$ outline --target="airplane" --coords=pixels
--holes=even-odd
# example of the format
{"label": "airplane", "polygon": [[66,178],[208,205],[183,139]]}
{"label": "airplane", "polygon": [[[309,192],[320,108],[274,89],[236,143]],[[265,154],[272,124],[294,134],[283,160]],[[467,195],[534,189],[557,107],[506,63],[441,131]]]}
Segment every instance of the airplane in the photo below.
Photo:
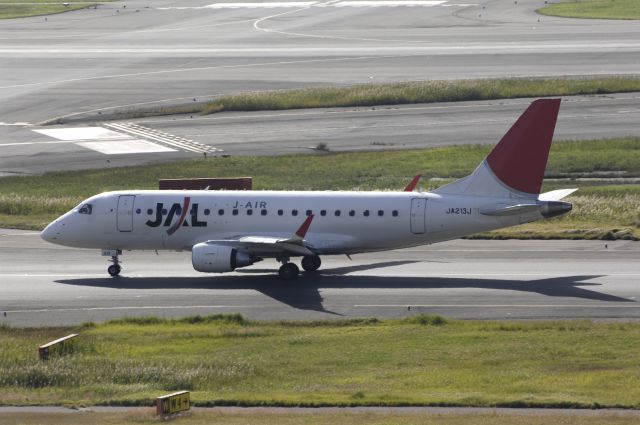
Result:
{"label": "airplane", "polygon": [[110,257],[109,276],[118,276],[121,271],[119,257],[124,250],[191,250],[193,269],[207,273],[223,273],[251,265],[266,258],[274,258],[280,263],[279,276],[284,280],[294,280],[301,272],[291,257],[301,257],[302,268],[309,274],[321,267],[321,256],[352,254],[396,249],[434,243],[565,214],[572,210],[572,204],[560,200],[578,189],[563,189],[540,193],[561,99],[540,99],[533,101],[489,154],[470,175],[428,192],[414,191],[419,175],[402,191],[241,191],[129,190],[106,192],[89,198],[48,225],[41,233],[43,240],[66,246],[102,250],[102,255]]}

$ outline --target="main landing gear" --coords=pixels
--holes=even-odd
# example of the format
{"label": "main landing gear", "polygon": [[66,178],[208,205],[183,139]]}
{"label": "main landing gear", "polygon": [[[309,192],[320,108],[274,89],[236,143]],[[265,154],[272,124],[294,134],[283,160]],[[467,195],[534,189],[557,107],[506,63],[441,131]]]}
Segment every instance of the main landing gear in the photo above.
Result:
{"label": "main landing gear", "polygon": [[302,259],[301,264],[303,269],[307,272],[313,272],[317,271],[321,264],[321,260],[319,256],[318,255],[315,255],[311,256],[304,256]]}
{"label": "main landing gear", "polygon": [[108,261],[114,263],[106,269],[110,276],[115,277],[119,276],[120,272],[121,272],[121,268],[119,260],[119,256],[123,252],[120,250],[102,250],[102,256],[109,256],[112,258]]}
{"label": "main landing gear", "polygon": [[[290,281],[296,279],[299,275],[300,271],[298,267],[295,263],[291,263],[289,257],[282,257],[276,259],[283,263],[278,272],[280,278],[286,281]],[[312,256],[304,256],[301,263],[302,267],[305,271],[310,273],[317,271],[321,264],[321,260],[319,256],[314,255]]]}
{"label": "main landing gear", "polygon": [[287,262],[282,265],[279,269],[279,274],[280,278],[286,281],[293,280],[297,278],[299,274],[299,270],[298,266],[294,263]]}

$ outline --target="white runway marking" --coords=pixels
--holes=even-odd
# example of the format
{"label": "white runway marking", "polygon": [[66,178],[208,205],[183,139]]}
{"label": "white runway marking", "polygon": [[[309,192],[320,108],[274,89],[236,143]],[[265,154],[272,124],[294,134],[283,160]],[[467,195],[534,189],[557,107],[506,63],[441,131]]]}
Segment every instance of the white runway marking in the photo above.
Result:
{"label": "white runway marking", "polygon": [[221,149],[195,142],[188,139],[132,123],[110,123],[100,127],[87,127],[44,129],[38,129],[32,131],[60,140],[56,142],[32,142],[36,143],[70,143],[108,155],[146,153],[171,152],[182,150],[197,153],[211,153],[223,151]]}
{"label": "white runway marking", "polygon": [[173,149],[144,140],[138,139],[128,139],[126,140],[115,144],[111,141],[85,142],[81,142],[75,143],[79,146],[99,152],[107,155],[124,154],[149,153],[170,152],[175,152],[175,149]]}
{"label": "white runway marking", "polygon": [[76,128],[44,129],[32,130],[35,132],[66,142],[71,142],[79,146],[99,152],[108,155],[123,154],[146,153],[175,152],[176,150],[168,147],[153,143],[149,141],[133,137],[101,127],[80,127]]}
{"label": "white runway marking", "polygon": [[61,140],[68,141],[106,140],[125,140],[129,138],[122,134],[100,127],[80,127],[76,128],[44,129],[38,129],[33,131],[41,134]]}
{"label": "white runway marking", "polygon": [[341,1],[334,4],[335,7],[386,7],[409,6],[435,6],[444,4],[447,0],[434,0],[430,1],[426,0],[399,0],[395,1]]}
{"label": "white runway marking", "polygon": [[29,126],[32,124],[25,122],[16,122],[14,123],[0,122],[0,126]]}
{"label": "white runway marking", "polygon": [[153,129],[132,123],[113,123],[104,125],[106,127],[130,134],[134,136],[138,136],[153,140],[161,143],[181,149],[197,153],[208,153],[221,152],[221,149],[195,142],[192,140],[177,136],[172,135],[168,133]]}
{"label": "white runway marking", "polygon": [[447,0],[390,0],[370,1],[366,0],[350,1],[330,1],[326,2],[312,1],[271,2],[253,2],[221,3],[215,3],[203,6],[187,6],[159,7],[158,10],[191,10],[214,9],[237,9],[292,8],[329,7],[417,7],[450,6],[466,7],[464,6],[474,6],[478,4],[457,4],[453,3],[449,4]]}

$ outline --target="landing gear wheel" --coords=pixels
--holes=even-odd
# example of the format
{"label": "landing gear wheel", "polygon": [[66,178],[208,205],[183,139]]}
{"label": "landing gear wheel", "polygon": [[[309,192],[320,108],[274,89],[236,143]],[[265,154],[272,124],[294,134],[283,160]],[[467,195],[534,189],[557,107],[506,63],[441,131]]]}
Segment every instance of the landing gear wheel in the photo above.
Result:
{"label": "landing gear wheel", "polygon": [[302,259],[301,264],[303,269],[307,272],[315,272],[319,268],[321,264],[321,260],[319,256],[315,255],[313,256],[304,256]]}
{"label": "landing gear wheel", "polygon": [[297,265],[293,263],[286,263],[281,266],[279,270],[279,274],[280,278],[286,281],[294,280],[298,277],[299,273],[299,269]]}
{"label": "landing gear wheel", "polygon": [[121,271],[121,267],[118,265],[110,265],[107,270],[110,276],[115,277],[119,275]]}

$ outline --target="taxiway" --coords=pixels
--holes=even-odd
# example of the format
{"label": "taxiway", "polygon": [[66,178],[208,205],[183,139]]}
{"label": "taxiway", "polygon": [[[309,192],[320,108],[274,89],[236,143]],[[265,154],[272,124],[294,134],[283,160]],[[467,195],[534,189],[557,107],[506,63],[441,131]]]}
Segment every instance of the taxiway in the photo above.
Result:
{"label": "taxiway", "polygon": [[124,268],[122,278],[110,278],[106,273],[106,261],[97,251],[72,249],[47,244],[34,232],[3,230],[0,235],[0,322],[18,326],[65,325],[135,316],[179,317],[223,313],[240,313],[252,319],[291,320],[360,317],[392,318],[422,313],[432,313],[461,319],[544,319],[555,318],[640,319],[640,264],[640,243],[625,241],[504,241],[460,240],[403,250],[357,255],[351,261],[344,257],[325,257],[321,272],[312,275],[304,274],[295,282],[285,283],[276,276],[277,262],[268,260],[232,273],[219,275],[201,274],[191,268],[190,253],[127,252],[122,257]]}

